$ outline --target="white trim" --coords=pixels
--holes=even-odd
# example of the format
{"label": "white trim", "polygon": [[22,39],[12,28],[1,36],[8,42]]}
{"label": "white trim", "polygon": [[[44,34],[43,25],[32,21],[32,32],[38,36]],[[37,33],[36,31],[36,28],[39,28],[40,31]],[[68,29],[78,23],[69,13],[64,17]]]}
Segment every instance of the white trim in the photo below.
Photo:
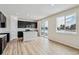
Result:
{"label": "white trim", "polygon": [[61,31],[56,31],[56,33],[61,33],[72,34],[77,34],[77,32],[71,32],[63,30]]}
{"label": "white trim", "polygon": [[[61,33],[72,34],[77,34],[77,24],[76,27],[76,31],[75,32],[63,30],[59,31],[57,29],[57,23],[56,25],[56,31],[57,33]],[[70,15],[70,16],[74,15],[76,19],[76,23],[77,21],[77,17],[76,13],[72,13],[74,14],[71,14],[64,16],[65,18]],[[62,16],[61,15],[61,17],[62,17]],[[58,17],[57,16],[57,18],[58,18]]]}

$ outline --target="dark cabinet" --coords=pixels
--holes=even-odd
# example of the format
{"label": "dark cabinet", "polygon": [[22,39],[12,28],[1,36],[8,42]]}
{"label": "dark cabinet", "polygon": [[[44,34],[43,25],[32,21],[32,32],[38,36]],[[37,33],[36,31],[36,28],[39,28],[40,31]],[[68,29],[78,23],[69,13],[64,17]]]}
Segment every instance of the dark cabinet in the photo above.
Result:
{"label": "dark cabinet", "polygon": [[0,28],[5,28],[6,26],[6,18],[2,12],[0,12]]}
{"label": "dark cabinet", "polygon": [[0,35],[5,35],[6,34],[7,36],[7,42],[11,41],[10,40],[10,33],[4,33],[0,33]]}
{"label": "dark cabinet", "polygon": [[37,22],[33,22],[27,21],[18,21],[18,28],[37,28]]}
{"label": "dark cabinet", "polygon": [[7,38],[6,37],[8,36],[4,36],[0,37],[0,54],[2,54],[7,44]]}

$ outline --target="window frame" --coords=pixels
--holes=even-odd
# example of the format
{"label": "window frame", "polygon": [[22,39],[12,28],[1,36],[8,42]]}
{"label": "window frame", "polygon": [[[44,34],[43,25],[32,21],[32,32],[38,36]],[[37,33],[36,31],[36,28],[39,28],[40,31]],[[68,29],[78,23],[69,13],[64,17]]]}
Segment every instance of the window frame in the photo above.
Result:
{"label": "window frame", "polygon": [[[65,16],[60,16],[56,18],[56,32],[59,33],[66,33],[73,34],[77,34],[77,17],[76,13],[71,13],[73,14],[69,14]],[[66,17],[68,17],[69,16],[74,16],[75,18],[75,20],[76,24],[75,22],[76,26],[75,32],[71,31],[67,31],[66,28],[65,26],[65,28],[65,30],[63,30],[59,31],[57,28],[58,24],[57,26],[57,22],[58,18],[63,17],[64,17],[64,19],[65,25],[66,26]]]}

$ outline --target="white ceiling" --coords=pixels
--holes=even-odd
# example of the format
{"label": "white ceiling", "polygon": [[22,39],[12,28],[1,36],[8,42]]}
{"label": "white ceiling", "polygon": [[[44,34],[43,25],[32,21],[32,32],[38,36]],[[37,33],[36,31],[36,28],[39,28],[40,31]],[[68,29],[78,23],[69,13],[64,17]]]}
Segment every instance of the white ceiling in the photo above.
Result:
{"label": "white ceiling", "polygon": [[65,10],[73,7],[78,6],[74,4],[56,4],[53,6],[52,6],[49,4],[0,4],[0,12],[1,10],[4,14],[9,15],[15,15],[19,17],[19,18],[26,19],[27,19],[31,20],[29,19],[34,20],[40,19],[52,14]]}

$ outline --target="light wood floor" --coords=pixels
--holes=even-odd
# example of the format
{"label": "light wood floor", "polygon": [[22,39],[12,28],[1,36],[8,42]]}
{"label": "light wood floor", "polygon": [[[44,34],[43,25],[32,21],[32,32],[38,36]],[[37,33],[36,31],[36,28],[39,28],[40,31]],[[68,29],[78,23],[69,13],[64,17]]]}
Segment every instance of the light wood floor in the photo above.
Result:
{"label": "light wood floor", "polygon": [[79,50],[74,49],[63,45],[55,42],[49,41],[48,39],[41,37],[39,37],[31,41],[25,42],[20,42],[16,40],[14,40],[8,43],[3,53],[3,55],[59,55],[62,54],[60,55],[66,54],[70,55],[75,54],[73,55],[79,54]]}

